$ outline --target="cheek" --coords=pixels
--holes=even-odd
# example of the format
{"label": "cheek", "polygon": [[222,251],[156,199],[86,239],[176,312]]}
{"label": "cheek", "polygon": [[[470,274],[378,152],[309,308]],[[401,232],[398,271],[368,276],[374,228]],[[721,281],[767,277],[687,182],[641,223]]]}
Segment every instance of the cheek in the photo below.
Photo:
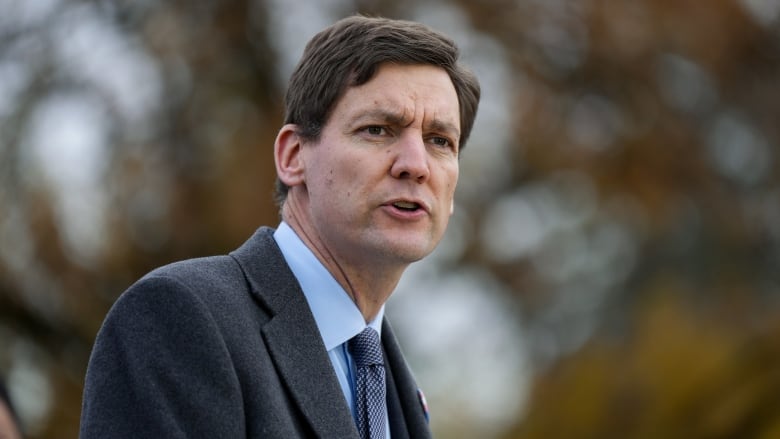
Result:
{"label": "cheek", "polygon": [[331,188],[334,186],[334,179],[335,171],[331,168],[326,175],[324,183],[326,187]]}
{"label": "cheek", "polygon": [[327,163],[322,163],[323,169],[319,176],[322,188],[317,191],[323,196],[328,198],[331,205],[335,206],[344,203],[353,198],[360,195],[363,191],[361,190],[365,178],[362,173],[362,166],[358,161],[343,159],[345,160],[334,160]]}
{"label": "cheek", "polygon": [[447,206],[449,214],[448,219],[454,212],[454,197],[459,175],[457,166],[454,171],[450,174],[447,185],[447,202],[449,205]]}
{"label": "cheek", "polygon": [[336,188],[339,192],[338,196],[344,197],[359,196],[366,196],[372,192],[377,188],[385,174],[382,170],[379,160],[371,160],[363,158],[358,158],[350,156],[343,159],[333,164],[336,173],[330,176],[336,183]]}
{"label": "cheek", "polygon": [[459,168],[456,163],[453,169],[450,170],[447,174],[447,180],[446,187],[450,198],[453,199],[459,177]]}

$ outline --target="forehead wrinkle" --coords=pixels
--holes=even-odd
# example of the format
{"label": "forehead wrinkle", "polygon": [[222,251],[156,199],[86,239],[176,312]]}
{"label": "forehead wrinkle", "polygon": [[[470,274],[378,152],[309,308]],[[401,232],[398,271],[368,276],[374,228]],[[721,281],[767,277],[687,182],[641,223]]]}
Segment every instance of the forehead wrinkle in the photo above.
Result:
{"label": "forehead wrinkle", "polygon": [[[365,120],[377,120],[392,125],[403,127],[407,127],[412,126],[417,118],[416,99],[412,107],[390,100],[382,102],[374,101],[380,106],[374,106],[366,108],[359,108],[356,115],[353,120],[359,122]],[[460,134],[459,124],[436,116],[437,111],[434,110],[431,118],[429,119],[423,107],[422,121],[421,125],[424,130],[428,131],[444,133],[459,138]]]}
{"label": "forehead wrinkle", "polygon": [[460,131],[457,126],[453,123],[434,117],[434,118],[425,124],[425,129],[429,131],[445,133],[460,138]]}
{"label": "forehead wrinkle", "polygon": [[391,125],[404,126],[404,127],[412,124],[414,120],[413,116],[408,118],[406,109],[402,109],[399,107],[394,108],[370,108],[366,110],[359,111],[356,120],[361,120],[365,119],[374,120],[380,120]]}
{"label": "forehead wrinkle", "polygon": [[429,118],[426,113],[423,116],[423,125],[422,127],[424,131],[429,132],[438,133],[452,137],[455,140],[459,140],[460,136],[459,121],[455,122],[446,117],[447,113],[445,112],[444,118],[438,117],[439,111],[434,110]]}

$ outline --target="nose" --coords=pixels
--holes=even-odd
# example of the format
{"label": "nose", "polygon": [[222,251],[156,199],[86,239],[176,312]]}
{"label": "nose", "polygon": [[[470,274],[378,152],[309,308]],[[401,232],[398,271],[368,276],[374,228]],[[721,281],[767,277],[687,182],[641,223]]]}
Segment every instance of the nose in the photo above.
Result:
{"label": "nose", "polygon": [[421,183],[425,182],[430,176],[429,158],[427,152],[425,143],[420,135],[415,135],[411,134],[402,137],[398,143],[396,143],[394,153],[395,155],[391,170],[391,175],[396,178],[401,179],[409,179]]}

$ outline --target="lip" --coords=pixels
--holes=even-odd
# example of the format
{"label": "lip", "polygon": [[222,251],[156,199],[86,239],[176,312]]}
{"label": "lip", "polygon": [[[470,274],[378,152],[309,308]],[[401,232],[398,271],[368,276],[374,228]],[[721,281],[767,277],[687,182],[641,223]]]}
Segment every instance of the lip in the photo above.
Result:
{"label": "lip", "polygon": [[[383,203],[382,206],[394,216],[407,219],[413,219],[429,215],[430,213],[430,206],[422,200],[414,198],[396,198]],[[419,208],[413,211],[407,211],[396,207],[394,204],[399,202],[416,204]]]}

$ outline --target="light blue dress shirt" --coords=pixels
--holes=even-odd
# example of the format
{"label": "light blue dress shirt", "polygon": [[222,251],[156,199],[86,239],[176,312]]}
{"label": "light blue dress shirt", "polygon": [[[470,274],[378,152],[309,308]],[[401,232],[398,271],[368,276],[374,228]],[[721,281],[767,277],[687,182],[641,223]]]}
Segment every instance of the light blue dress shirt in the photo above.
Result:
{"label": "light blue dress shirt", "polygon": [[[355,366],[346,346],[348,341],[369,326],[376,330],[381,338],[381,325],[384,313],[383,305],[374,320],[366,324],[363,316],[353,300],[289,225],[282,221],[274,233],[274,237],[285,259],[299,283],[309,305],[339,382],[354,419],[356,419],[354,399],[355,381]],[[386,422],[386,437],[389,438],[389,422]]]}

